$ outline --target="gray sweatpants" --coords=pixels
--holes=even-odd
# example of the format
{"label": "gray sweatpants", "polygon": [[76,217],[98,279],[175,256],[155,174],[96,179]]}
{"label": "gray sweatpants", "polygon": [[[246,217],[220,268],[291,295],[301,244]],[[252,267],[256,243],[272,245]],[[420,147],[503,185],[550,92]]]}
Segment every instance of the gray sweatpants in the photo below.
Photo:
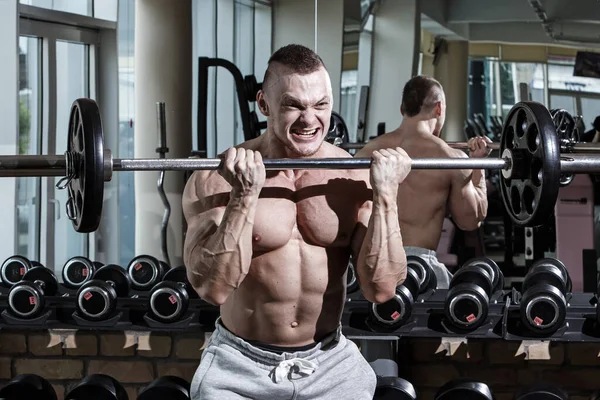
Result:
{"label": "gray sweatpants", "polygon": [[279,353],[264,350],[254,346],[226,329],[218,319],[213,333],[204,351],[198,368],[191,383],[190,395],[192,400],[225,400],[236,399],[271,400],[288,399],[292,400],[327,399],[340,400],[344,399],[373,400],[377,378],[374,371],[359,351],[356,344],[343,335],[340,328],[309,350],[292,353]]}
{"label": "gray sweatpants", "polygon": [[435,251],[428,249],[417,247],[409,246],[405,246],[404,248],[406,256],[413,255],[418,256],[428,263],[433,270],[436,276],[437,280],[437,289],[445,289],[449,288],[450,281],[452,277],[452,275],[444,264],[438,261]]}

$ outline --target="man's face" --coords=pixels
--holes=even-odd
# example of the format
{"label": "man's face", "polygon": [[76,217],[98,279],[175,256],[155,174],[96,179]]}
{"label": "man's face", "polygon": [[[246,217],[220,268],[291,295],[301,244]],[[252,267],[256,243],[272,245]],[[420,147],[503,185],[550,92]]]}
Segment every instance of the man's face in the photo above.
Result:
{"label": "man's face", "polygon": [[277,66],[272,82],[262,95],[267,109],[261,104],[261,111],[268,116],[271,129],[277,139],[286,146],[293,155],[302,156],[310,156],[318,151],[329,129],[332,107],[332,91],[329,75],[325,69],[321,68],[312,73],[303,75],[292,72],[281,66]]}

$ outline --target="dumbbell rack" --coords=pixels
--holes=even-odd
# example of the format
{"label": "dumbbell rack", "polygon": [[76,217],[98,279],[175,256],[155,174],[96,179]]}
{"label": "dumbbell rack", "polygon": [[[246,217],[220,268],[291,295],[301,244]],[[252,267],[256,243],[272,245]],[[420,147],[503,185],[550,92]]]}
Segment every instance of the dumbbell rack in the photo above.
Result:
{"label": "dumbbell rack", "polygon": [[368,311],[372,304],[364,299],[360,293],[351,294],[347,299],[342,317],[343,332],[346,336],[359,337],[393,336],[404,337],[445,337],[491,339],[500,339],[513,341],[532,340],[542,340],[568,342],[600,342],[600,324],[597,314],[597,296],[591,293],[569,293],[567,299],[568,303],[565,321],[562,326],[551,335],[543,336],[530,332],[521,322],[519,301],[520,293],[516,290],[500,292],[494,295],[490,300],[488,315],[484,323],[476,329],[470,330],[458,329],[447,323],[444,314],[445,299],[448,289],[439,289],[433,292],[421,295],[414,304],[411,318],[402,326],[395,329],[389,329],[376,325],[371,319]]}

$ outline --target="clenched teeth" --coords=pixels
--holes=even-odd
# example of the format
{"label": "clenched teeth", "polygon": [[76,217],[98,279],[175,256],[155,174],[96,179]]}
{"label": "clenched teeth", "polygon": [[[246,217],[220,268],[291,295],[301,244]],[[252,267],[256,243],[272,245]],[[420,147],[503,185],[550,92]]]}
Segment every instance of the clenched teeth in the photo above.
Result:
{"label": "clenched teeth", "polygon": [[294,134],[302,136],[311,136],[317,133],[317,129],[308,130],[304,130],[294,129],[290,131]]}

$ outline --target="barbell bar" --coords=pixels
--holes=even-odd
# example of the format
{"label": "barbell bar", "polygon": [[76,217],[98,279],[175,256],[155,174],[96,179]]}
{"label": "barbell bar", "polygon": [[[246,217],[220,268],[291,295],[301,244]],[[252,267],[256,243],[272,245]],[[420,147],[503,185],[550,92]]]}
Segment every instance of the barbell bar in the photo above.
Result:
{"label": "barbell bar", "polygon": [[[600,172],[600,157],[595,156],[598,147],[571,143],[570,153],[562,156],[563,144],[559,140],[553,116],[542,104],[534,102],[522,102],[513,106],[506,118],[499,146],[501,158],[412,158],[412,169],[500,169],[502,198],[507,212],[516,225],[531,226],[543,224],[552,213],[557,199],[561,173]],[[104,149],[102,121],[99,108],[94,100],[82,98],[74,101],[70,113],[67,146],[67,150],[64,155],[38,155],[0,156],[0,177],[17,176],[63,176],[56,185],[60,189],[68,188],[67,214],[77,232],[94,232],[98,227],[101,219],[104,188],[104,182],[112,180],[113,171],[185,171],[218,169],[222,162],[220,158],[205,159],[197,158],[175,159],[113,159],[110,149]],[[266,169],[272,170],[295,169],[365,169],[371,167],[371,158],[346,158],[296,159],[263,159]],[[573,150],[580,148],[590,150],[579,154]]]}

